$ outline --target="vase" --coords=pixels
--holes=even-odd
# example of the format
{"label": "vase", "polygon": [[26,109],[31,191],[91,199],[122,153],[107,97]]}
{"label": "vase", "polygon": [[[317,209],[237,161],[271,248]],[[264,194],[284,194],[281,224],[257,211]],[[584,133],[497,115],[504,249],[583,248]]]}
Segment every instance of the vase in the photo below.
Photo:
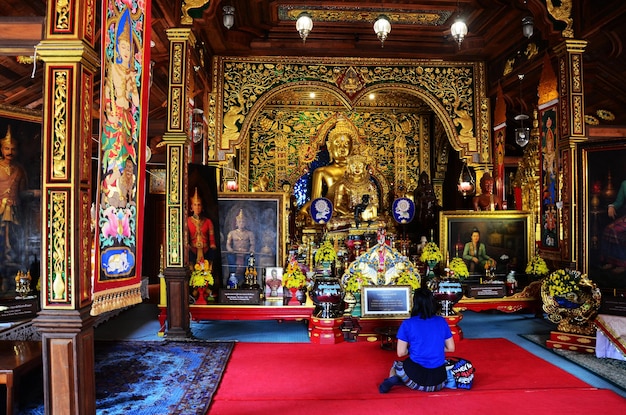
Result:
{"label": "vase", "polygon": [[441,306],[441,310],[440,314],[443,316],[451,316],[456,314],[452,307],[463,297],[463,289],[460,281],[454,280],[444,280],[439,282],[437,288],[432,292],[435,299]]}
{"label": "vase", "polygon": [[340,306],[342,305],[344,293],[339,279],[332,277],[317,276],[314,281],[314,284],[310,292],[311,299],[317,307],[316,313],[316,317],[332,319],[339,317],[341,311]]}
{"label": "vase", "polygon": [[[580,304],[577,303],[570,300],[564,296],[556,296],[556,295],[553,297],[556,303],[561,307],[569,309],[572,309],[580,307]],[[574,297],[573,293],[569,293],[571,297]]]}
{"label": "vase", "polygon": [[353,293],[355,301],[351,314],[354,317],[361,317],[362,308],[361,307],[361,293],[359,292],[355,292]]}
{"label": "vase", "polygon": [[207,304],[205,294],[206,296],[206,287],[197,287],[197,290],[198,294],[195,303],[197,305],[205,305]]}
{"label": "vase", "polygon": [[291,297],[287,305],[293,306],[297,306],[301,305],[301,304],[297,297],[298,288],[296,287],[292,288],[289,288],[291,295]]}
{"label": "vase", "polygon": [[436,276],[434,272],[434,269],[438,263],[438,261],[434,260],[426,260],[428,268],[427,275],[428,278],[433,278]]}

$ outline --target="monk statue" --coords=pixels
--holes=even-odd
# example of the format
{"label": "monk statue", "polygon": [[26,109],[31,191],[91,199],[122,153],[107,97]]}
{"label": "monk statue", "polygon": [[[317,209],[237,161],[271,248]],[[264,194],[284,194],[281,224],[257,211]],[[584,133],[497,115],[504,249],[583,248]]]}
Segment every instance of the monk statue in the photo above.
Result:
{"label": "monk statue", "polygon": [[[348,165],[344,178],[331,187],[327,197],[333,202],[334,210],[333,215],[336,221],[341,218],[341,224],[350,223],[357,209],[360,213],[359,221],[370,223],[378,218],[378,212],[379,200],[377,188],[370,178],[369,172],[367,168],[367,157],[360,155],[348,156]],[[367,202],[367,206],[362,206],[363,202]]]}
{"label": "monk statue", "polygon": [[487,172],[481,177],[480,182],[481,194],[474,197],[473,200],[474,211],[480,211],[501,210],[503,205],[501,197],[493,193],[494,181],[493,177]]}
{"label": "monk statue", "polygon": [[299,211],[307,216],[311,201],[317,198],[326,196],[330,188],[337,182],[343,178],[346,170],[348,156],[352,154],[354,135],[354,131],[351,127],[349,121],[341,117],[330,132],[328,134],[326,143],[330,159],[330,164],[316,168],[313,172],[311,180],[311,195],[310,199]]}

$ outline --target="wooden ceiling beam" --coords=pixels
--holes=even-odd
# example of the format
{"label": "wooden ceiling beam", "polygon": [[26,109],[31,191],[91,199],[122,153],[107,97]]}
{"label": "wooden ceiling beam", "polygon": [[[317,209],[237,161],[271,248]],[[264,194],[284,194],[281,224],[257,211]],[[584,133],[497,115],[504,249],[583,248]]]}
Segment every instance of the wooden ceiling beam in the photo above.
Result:
{"label": "wooden ceiling beam", "polygon": [[34,47],[43,39],[44,21],[44,17],[40,17],[36,16],[32,17],[10,17],[2,16],[0,19],[0,55],[16,56],[21,55],[31,56],[34,52]]}

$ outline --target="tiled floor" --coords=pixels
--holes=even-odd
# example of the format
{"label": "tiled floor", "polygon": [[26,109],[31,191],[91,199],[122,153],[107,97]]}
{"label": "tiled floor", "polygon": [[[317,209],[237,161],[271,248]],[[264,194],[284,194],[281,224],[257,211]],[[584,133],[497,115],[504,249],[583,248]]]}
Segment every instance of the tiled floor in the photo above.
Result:
{"label": "tiled floor", "polygon": [[[465,339],[504,337],[534,354],[558,366],[593,386],[612,390],[626,398],[626,392],[592,373],[544,348],[523,338],[520,334],[545,334],[554,329],[555,325],[544,318],[537,318],[530,314],[491,312],[483,312],[479,313],[466,311],[460,324]],[[191,330],[195,337],[208,340],[231,340],[269,342],[300,342],[307,340],[307,326],[303,323],[279,323],[272,321],[253,322],[247,321],[210,321],[206,322],[191,322]],[[159,336],[158,308],[155,304],[143,303],[125,311],[97,327],[95,331],[96,339],[133,340],[156,341],[165,339]]]}

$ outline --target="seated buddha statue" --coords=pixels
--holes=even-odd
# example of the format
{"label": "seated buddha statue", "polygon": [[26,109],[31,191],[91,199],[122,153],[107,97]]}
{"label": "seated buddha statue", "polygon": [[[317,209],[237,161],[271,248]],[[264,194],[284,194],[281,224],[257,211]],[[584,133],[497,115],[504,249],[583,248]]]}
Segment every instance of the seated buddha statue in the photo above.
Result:
{"label": "seated buddha statue", "polygon": [[300,210],[301,214],[308,216],[311,201],[317,198],[327,196],[329,189],[337,182],[343,178],[346,170],[347,162],[347,157],[351,155],[353,147],[354,135],[354,131],[348,121],[342,117],[339,117],[337,122],[328,134],[326,144],[331,162],[327,165],[318,167],[313,171],[311,179],[311,196],[308,202],[304,204]]}
{"label": "seated buddha statue", "polygon": [[[370,179],[370,175],[367,166],[367,158],[361,155],[353,155],[348,157],[348,163],[346,171],[343,178],[333,185],[329,190],[327,197],[332,201],[334,209],[330,225],[340,227],[354,223],[358,226],[361,221],[370,223],[378,218],[379,197],[377,187]],[[356,212],[358,217],[354,217]]]}
{"label": "seated buddha statue", "polygon": [[474,211],[482,211],[501,210],[503,206],[502,198],[500,196],[493,193],[494,181],[493,177],[487,172],[480,179],[481,194],[474,197],[473,200]]}

